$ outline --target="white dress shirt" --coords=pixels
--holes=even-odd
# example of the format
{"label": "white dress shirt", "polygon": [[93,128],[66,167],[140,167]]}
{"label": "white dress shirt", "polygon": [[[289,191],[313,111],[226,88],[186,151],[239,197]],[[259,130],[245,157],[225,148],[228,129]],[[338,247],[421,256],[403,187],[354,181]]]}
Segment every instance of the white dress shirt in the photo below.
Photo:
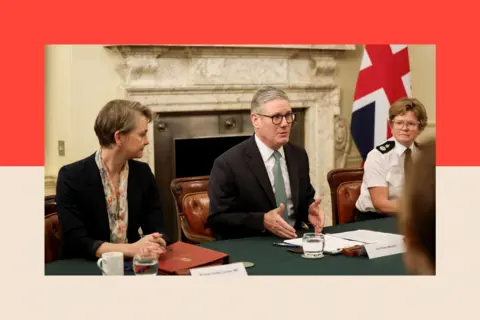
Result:
{"label": "white dress shirt", "polygon": [[[356,203],[357,210],[364,212],[378,212],[373,205],[368,188],[375,187],[388,187],[388,200],[399,199],[402,193],[404,185],[404,168],[405,150],[408,149],[393,138],[387,139],[395,142],[395,147],[390,151],[383,153],[376,148],[368,153],[364,166],[364,172],[363,181],[361,187],[361,193]],[[415,159],[419,149],[413,144],[410,147],[412,151],[412,159]]]}
{"label": "white dress shirt", "polygon": [[[273,154],[275,150],[272,149],[267,146],[255,135],[255,140],[258,147],[267,171],[269,179],[271,183],[272,189],[275,195],[274,178],[274,174],[273,170],[275,161]],[[281,155],[280,163],[282,174],[285,186],[287,201],[286,207],[288,208],[288,215],[291,216],[294,214],[294,210],[293,206],[289,176],[283,146],[278,150]]]}

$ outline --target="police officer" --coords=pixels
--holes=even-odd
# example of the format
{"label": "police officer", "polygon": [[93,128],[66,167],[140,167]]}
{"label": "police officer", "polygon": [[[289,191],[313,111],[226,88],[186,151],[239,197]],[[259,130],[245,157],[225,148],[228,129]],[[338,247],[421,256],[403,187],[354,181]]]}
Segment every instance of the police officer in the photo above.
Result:
{"label": "police officer", "polygon": [[361,189],[361,193],[356,203],[357,215],[357,220],[367,220],[398,214],[400,208],[399,199],[402,193],[405,181],[409,176],[409,171],[412,163],[421,148],[415,140],[426,127],[428,119],[425,108],[419,100],[412,98],[402,98],[393,103],[389,111],[389,123],[392,133],[392,137],[369,152],[364,165],[364,174]]}

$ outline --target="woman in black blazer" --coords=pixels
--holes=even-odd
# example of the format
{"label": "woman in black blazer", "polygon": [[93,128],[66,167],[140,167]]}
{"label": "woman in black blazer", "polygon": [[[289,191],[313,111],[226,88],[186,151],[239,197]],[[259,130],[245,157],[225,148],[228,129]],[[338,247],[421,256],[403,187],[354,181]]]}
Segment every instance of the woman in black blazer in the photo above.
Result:
{"label": "woman in black blazer", "polygon": [[[94,129],[101,147],[94,153],[86,158],[61,168],[58,176],[56,196],[58,214],[63,236],[60,252],[60,258],[79,258],[96,259],[106,252],[122,252],[125,257],[132,257],[141,251],[149,250],[159,255],[165,252],[166,241],[163,235],[163,216],[156,182],[152,172],[147,164],[133,159],[142,157],[144,147],[149,143],[147,137],[148,123],[153,119],[149,109],[137,102],[125,100],[114,100],[107,103],[99,113],[95,122]],[[139,233],[139,226],[142,230],[143,238]]]}

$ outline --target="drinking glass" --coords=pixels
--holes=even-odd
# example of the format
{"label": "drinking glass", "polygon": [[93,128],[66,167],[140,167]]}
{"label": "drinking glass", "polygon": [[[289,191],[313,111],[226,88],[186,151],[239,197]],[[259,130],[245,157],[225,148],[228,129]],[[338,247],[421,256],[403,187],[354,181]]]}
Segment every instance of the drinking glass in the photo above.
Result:
{"label": "drinking glass", "polygon": [[156,276],[158,271],[158,261],[159,257],[155,254],[150,252],[143,252],[134,256],[133,261],[133,270],[136,276],[147,275]]}
{"label": "drinking glass", "polygon": [[322,258],[323,256],[323,252],[325,244],[325,239],[323,234],[317,233],[305,233],[303,236],[302,243],[304,255],[307,258]]}

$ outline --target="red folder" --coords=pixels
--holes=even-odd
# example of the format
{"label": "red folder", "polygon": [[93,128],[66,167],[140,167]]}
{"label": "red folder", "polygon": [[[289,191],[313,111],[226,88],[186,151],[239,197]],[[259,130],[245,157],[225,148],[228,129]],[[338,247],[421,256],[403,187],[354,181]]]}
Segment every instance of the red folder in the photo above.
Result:
{"label": "red folder", "polygon": [[230,262],[229,255],[221,252],[186,243],[180,241],[167,246],[172,250],[168,250],[165,255],[162,255],[159,260],[159,265],[158,269],[160,274],[173,275],[184,275],[189,274],[189,269],[199,267],[227,264]]}

